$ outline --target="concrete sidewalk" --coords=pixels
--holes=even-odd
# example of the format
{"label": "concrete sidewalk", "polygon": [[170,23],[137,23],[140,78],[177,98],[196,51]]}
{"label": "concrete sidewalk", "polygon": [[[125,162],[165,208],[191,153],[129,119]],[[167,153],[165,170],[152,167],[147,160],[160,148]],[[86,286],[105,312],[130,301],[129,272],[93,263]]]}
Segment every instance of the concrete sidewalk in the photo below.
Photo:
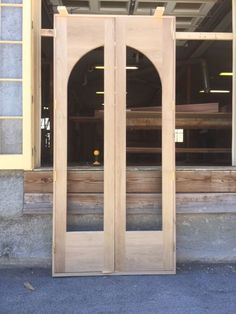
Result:
{"label": "concrete sidewalk", "polygon": [[42,269],[4,268],[0,269],[0,314],[15,313],[19,314],[24,313],[68,313],[149,313],[188,313],[204,313],[225,314],[236,313],[236,265],[188,265],[179,265],[176,276],[116,276],[68,278],[51,278],[50,270]]}

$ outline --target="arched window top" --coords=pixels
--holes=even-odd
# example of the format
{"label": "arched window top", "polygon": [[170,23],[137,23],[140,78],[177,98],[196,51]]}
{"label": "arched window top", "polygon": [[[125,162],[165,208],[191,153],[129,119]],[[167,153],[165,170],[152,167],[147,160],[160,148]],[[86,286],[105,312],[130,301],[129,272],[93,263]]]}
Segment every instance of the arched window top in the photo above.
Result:
{"label": "arched window top", "polygon": [[[68,82],[68,98],[69,114],[88,115],[86,114],[93,115],[94,111],[101,109],[104,103],[104,99],[103,95],[104,91],[104,47],[98,47],[85,54],[74,66],[70,74]],[[127,60],[126,64],[127,74],[127,108],[161,106],[162,89],[160,76],[156,68],[150,60],[141,52],[131,47],[127,47]]]}

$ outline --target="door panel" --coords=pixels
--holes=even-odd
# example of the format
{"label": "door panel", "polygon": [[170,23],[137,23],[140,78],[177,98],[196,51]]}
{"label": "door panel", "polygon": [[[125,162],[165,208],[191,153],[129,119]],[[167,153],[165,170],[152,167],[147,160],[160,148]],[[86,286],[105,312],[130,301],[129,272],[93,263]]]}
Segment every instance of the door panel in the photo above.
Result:
{"label": "door panel", "polygon": [[65,247],[66,255],[65,262],[66,260],[65,268],[65,272],[76,272],[74,273],[81,272],[98,272],[98,271],[102,272],[104,269],[104,232],[66,232],[66,243]]}
{"label": "door panel", "polygon": [[[114,271],[114,166],[114,71],[114,17],[101,18],[81,16],[66,16],[55,15],[55,31],[56,35],[54,40],[55,50],[54,60],[55,74],[55,87],[54,146],[54,234],[53,272],[55,276],[66,274],[101,273],[109,273]],[[71,72],[76,63],[88,52],[100,46],[104,46],[104,62],[105,66],[104,75],[104,82],[105,90],[110,91],[105,94],[104,101],[104,148],[105,152],[104,159],[104,215],[103,231],[67,231],[67,222],[67,123],[68,119],[67,106],[67,83]]]}
{"label": "door panel", "polygon": [[[161,18],[154,17],[102,16],[71,15],[65,16],[55,15],[54,59],[55,83],[54,91],[55,99],[54,122],[54,197],[53,224],[53,276],[99,274],[124,274],[175,273],[175,156],[174,152],[175,108],[175,61],[174,18],[167,17]],[[104,45],[104,113],[100,114],[104,122],[104,226],[103,231],[67,231],[67,123],[68,119],[67,106],[67,85],[70,74],[74,66],[88,51]],[[126,46],[133,47],[146,55],[155,66],[160,75],[162,83],[162,225],[162,230],[127,231],[126,225],[126,56]],[[135,193],[138,189],[133,182],[131,190]]]}
{"label": "door panel", "polygon": [[[115,227],[116,225],[115,235],[116,239],[115,266],[116,271],[121,272],[135,273],[139,272],[143,273],[154,272],[175,272],[175,223],[174,219],[175,215],[175,146],[174,140],[175,124],[175,61],[174,19],[170,18],[140,17],[125,17],[116,17],[116,54],[117,58],[116,71],[116,118],[117,134],[119,130],[119,139],[116,137],[116,151],[119,152],[116,157],[116,197],[117,201]],[[127,231],[126,226],[126,92],[126,52],[126,46],[132,47],[145,55],[153,64],[159,73],[162,84],[162,231]]]}

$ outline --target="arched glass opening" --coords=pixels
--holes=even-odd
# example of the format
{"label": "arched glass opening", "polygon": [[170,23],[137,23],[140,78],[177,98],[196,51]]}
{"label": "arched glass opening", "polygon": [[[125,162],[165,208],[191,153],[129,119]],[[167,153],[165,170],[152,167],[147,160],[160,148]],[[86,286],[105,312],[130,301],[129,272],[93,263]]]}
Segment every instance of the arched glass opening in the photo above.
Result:
{"label": "arched glass opening", "polygon": [[[103,120],[98,113],[104,110],[104,48],[100,47],[91,51],[78,61],[74,67],[69,78],[68,85],[68,165],[93,165],[96,160],[102,165],[103,163],[103,148],[104,134]],[[157,71],[154,66],[148,58],[138,51],[129,47],[127,49],[127,112],[134,112],[153,110],[160,110],[161,106],[161,99],[162,95],[160,78]],[[127,128],[127,144],[128,152],[127,159],[128,165],[144,165],[146,162],[155,164],[160,163],[160,154],[134,152],[131,147],[140,147],[145,143],[146,147],[151,144],[154,147],[161,147],[161,140],[160,131],[154,132],[147,128],[135,126]],[[99,156],[94,156],[94,150],[99,150]]]}
{"label": "arched glass opening", "polygon": [[97,66],[104,63],[104,48],[100,47],[91,51],[81,58],[74,67],[69,78],[68,85],[68,165],[93,165],[94,161],[93,150],[100,150],[99,161],[102,165],[103,157],[103,141],[104,137],[103,130],[103,119],[96,119],[96,112],[103,109],[104,101],[104,95],[99,93],[104,91],[104,72],[98,69]]}
{"label": "arched glass opening", "polygon": [[[157,70],[151,61],[143,54],[137,50],[129,47],[128,46],[126,51],[127,61],[127,95],[126,99],[127,117],[127,130],[126,134],[127,144],[127,166],[160,166],[161,162],[161,117],[162,95],[162,87],[160,77]],[[157,119],[151,121],[151,125],[149,122],[152,117]]]}

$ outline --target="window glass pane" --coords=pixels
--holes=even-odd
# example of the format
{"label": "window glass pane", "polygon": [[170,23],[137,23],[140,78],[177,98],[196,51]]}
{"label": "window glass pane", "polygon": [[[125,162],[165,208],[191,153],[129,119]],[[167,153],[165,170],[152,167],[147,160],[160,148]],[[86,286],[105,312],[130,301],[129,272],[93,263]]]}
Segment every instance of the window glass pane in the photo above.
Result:
{"label": "window glass pane", "polygon": [[0,154],[21,154],[22,152],[22,120],[15,120],[3,119],[1,120],[0,121]]}
{"label": "window glass pane", "polygon": [[20,82],[0,82],[0,116],[21,116],[22,114],[22,83]]}
{"label": "window glass pane", "polygon": [[3,40],[22,40],[22,10],[21,8],[11,7],[2,7],[0,13],[0,39]]}
{"label": "window glass pane", "polygon": [[22,78],[22,47],[21,45],[1,44],[0,47],[0,61],[1,59],[0,66],[0,78]]}
{"label": "window glass pane", "polygon": [[[178,166],[226,166],[231,165],[232,122],[232,41],[188,41],[184,46],[177,46],[176,90],[176,127],[178,135],[176,142],[176,161]],[[183,133],[180,138],[180,130],[183,129]]]}
{"label": "window glass pane", "polygon": [[160,77],[157,69],[148,57],[141,52],[131,47],[127,47],[126,72],[127,85],[126,96],[126,162],[127,189],[126,198],[126,231],[147,231],[162,230],[162,207],[160,183],[150,185],[150,181],[159,174],[159,183],[161,180],[162,156],[162,86]]}

